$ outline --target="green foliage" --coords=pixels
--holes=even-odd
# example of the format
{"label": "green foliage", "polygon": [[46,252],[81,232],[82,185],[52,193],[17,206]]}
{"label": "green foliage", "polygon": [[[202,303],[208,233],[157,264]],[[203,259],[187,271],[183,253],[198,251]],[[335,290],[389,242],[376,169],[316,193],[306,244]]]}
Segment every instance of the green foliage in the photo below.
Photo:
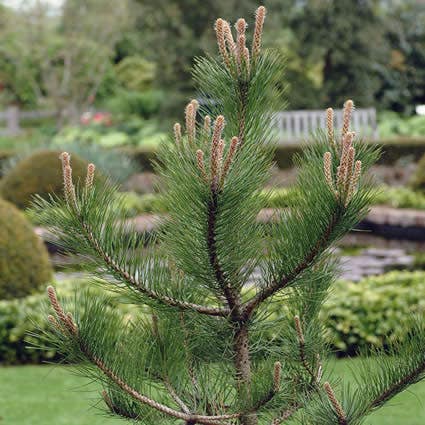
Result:
{"label": "green foliage", "polygon": [[425,196],[422,192],[413,190],[406,187],[396,187],[384,186],[380,187],[379,191],[376,197],[375,203],[387,205],[396,208],[402,208],[425,209]]}
{"label": "green foliage", "polygon": [[159,131],[157,123],[150,120],[144,120],[134,116],[123,122],[110,127],[96,125],[81,127],[71,126],[73,127],[66,127],[56,134],[52,142],[53,146],[64,146],[72,144],[95,146],[97,145],[101,148],[108,149],[116,147],[129,146],[138,146],[148,148],[157,147],[160,143],[165,138],[165,134]]}
{"label": "green foliage", "polygon": [[133,192],[128,192],[119,195],[119,200],[122,204],[123,209],[125,213],[125,217],[133,217],[141,214],[152,213],[164,213],[166,212],[164,204],[162,197],[158,194],[150,193],[142,195],[139,195]]}
{"label": "green foliage", "polygon": [[[102,175],[106,176],[116,183],[123,184],[133,174],[140,171],[140,167],[132,157],[122,151],[115,149],[109,149],[92,142],[89,132],[85,133],[75,128],[68,128],[54,137],[50,144],[44,144],[40,143],[35,146],[23,143],[20,147],[17,153],[7,160],[2,168],[2,172],[6,174],[21,161],[41,150],[68,152],[88,162],[96,163],[96,167]],[[79,139],[79,135],[88,136],[87,139]]]}
{"label": "green foliage", "polygon": [[[0,191],[3,198],[11,202],[23,210],[30,205],[35,195],[47,198],[52,194],[61,195],[63,191],[63,186],[62,167],[59,158],[61,151],[47,150],[42,150],[34,153],[16,164],[4,177],[1,182]],[[73,160],[75,164],[73,171],[76,181],[84,181],[86,174],[88,162],[74,155]]]}
{"label": "green foliage", "polygon": [[[31,348],[39,339],[33,334],[40,329],[39,326],[42,322],[44,331],[48,330],[48,325],[44,320],[45,314],[47,307],[45,292],[43,291],[25,297],[21,299],[5,300],[0,301],[0,364],[9,364],[41,363],[48,360],[59,359],[61,358],[55,350],[36,350]],[[89,287],[93,296],[101,296],[105,292],[97,286],[93,281],[87,279],[77,280],[70,280],[57,282],[56,286],[60,296],[68,299],[70,304],[74,304],[75,300],[73,296],[76,289],[82,290]],[[122,321],[131,311],[131,306],[124,304],[119,304],[118,301],[111,298],[107,308],[120,308],[122,315]]]}
{"label": "green foliage", "polygon": [[127,56],[116,65],[115,68],[116,76],[119,83],[124,87],[130,91],[137,92],[142,92],[148,89],[151,89],[156,75],[156,65],[139,56]]}
{"label": "green foliage", "polygon": [[328,342],[340,353],[352,355],[372,346],[379,348],[386,348],[396,341],[408,341],[405,329],[409,327],[412,315],[420,316],[425,314],[425,272],[399,272],[395,271],[378,277],[369,277],[357,283],[342,281],[337,282],[321,313],[321,318],[329,331]]}
{"label": "green foliage", "polygon": [[35,235],[31,226],[22,214],[10,203],[0,199],[0,299],[7,299],[23,297],[38,289],[42,285],[47,283],[52,278],[52,270],[50,265],[47,251],[43,245],[42,241]]}
{"label": "green foliage", "polygon": [[387,111],[379,114],[379,123],[378,121],[380,137],[385,138],[399,136],[420,137],[425,135],[425,116],[415,115],[408,118],[394,112]]}
{"label": "green foliage", "polygon": [[417,165],[417,168],[410,184],[414,190],[425,192],[425,153]]}
{"label": "green foliage", "polygon": [[382,107],[409,114],[413,112],[415,105],[425,103],[425,88],[424,84],[425,78],[425,29],[425,7],[423,3],[414,1],[405,1],[395,4],[389,8],[386,18],[386,31],[385,38],[390,47],[391,51],[386,64],[378,69],[383,85],[377,94],[377,99]]}
{"label": "green foliage", "polygon": [[163,91],[150,89],[142,92],[120,89],[112,97],[108,98],[105,104],[105,108],[113,114],[128,117],[134,115],[139,116],[145,119],[148,119],[159,113],[161,106],[164,101],[165,95]]}
{"label": "green foliage", "polygon": [[[162,195],[157,193],[151,193],[140,195],[133,192],[121,192],[118,197],[124,212],[124,217],[134,217],[141,214],[151,213],[160,214],[167,212]],[[425,209],[425,196],[420,192],[416,192],[404,187],[396,187],[384,186],[379,188],[374,203],[378,205],[387,205],[396,208],[400,208]],[[273,208],[280,209],[294,206],[297,202],[297,194],[294,190],[283,188],[278,189],[261,191],[258,196],[263,208]]]}
{"label": "green foliage", "polygon": [[[347,97],[355,98],[358,105],[366,107],[374,104],[374,96],[380,87],[380,79],[377,70],[379,66],[384,64],[387,59],[388,46],[384,39],[385,31],[384,21],[378,12],[376,1],[346,0],[334,0],[322,2],[311,0],[302,3],[295,11],[291,26],[298,44],[302,50],[301,56],[309,63],[315,64],[320,63],[321,67],[320,75],[322,83],[320,92],[322,104],[341,105]],[[369,43],[372,38],[376,43]]]}

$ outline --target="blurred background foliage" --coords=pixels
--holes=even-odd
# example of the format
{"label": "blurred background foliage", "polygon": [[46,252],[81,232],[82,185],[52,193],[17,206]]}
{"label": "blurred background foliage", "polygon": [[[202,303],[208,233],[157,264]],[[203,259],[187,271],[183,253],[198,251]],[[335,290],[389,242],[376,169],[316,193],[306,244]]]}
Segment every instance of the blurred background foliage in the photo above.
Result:
{"label": "blurred background foliage", "polygon": [[[205,51],[215,54],[213,21],[219,15],[233,22],[240,16],[250,16],[257,2],[252,0],[207,0],[200,2],[196,0],[126,0],[118,2],[111,0],[66,0],[58,13],[51,13],[44,2],[33,2],[31,6],[14,9],[0,6],[0,33],[2,40],[0,51],[0,66],[1,102],[5,104],[16,103],[23,107],[51,105],[70,120],[76,120],[76,113],[92,105],[139,116],[145,119],[160,117],[163,123],[176,116],[181,107],[195,92],[190,74],[195,57]],[[415,0],[264,0],[269,12],[265,44],[281,51],[286,58],[287,66],[286,80],[289,109],[322,108],[328,105],[338,106],[347,98],[354,98],[359,107],[375,106],[380,110],[390,110],[408,115],[412,114],[414,106],[425,102],[425,3]]]}

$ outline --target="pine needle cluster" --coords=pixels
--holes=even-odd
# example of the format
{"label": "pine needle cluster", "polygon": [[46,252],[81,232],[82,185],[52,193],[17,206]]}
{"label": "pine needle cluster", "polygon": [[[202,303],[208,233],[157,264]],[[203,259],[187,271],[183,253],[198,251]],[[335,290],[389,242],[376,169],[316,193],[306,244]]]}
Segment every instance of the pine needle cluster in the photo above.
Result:
{"label": "pine needle cluster", "polygon": [[[59,241],[64,250],[84,256],[91,263],[96,283],[121,294],[121,300],[138,306],[141,314],[129,320],[110,307],[108,295],[94,297],[88,289],[75,294],[75,310],[68,312],[66,300],[59,300],[52,286],[48,288],[50,330],[40,337],[45,346],[54,346],[69,361],[77,364],[81,373],[101,383],[103,404],[110,413],[145,424],[274,425],[296,421],[303,424],[361,424],[366,416],[425,375],[425,334],[423,321],[412,322],[409,343],[386,354],[376,353],[376,368],[372,369],[366,361],[354,387],[332,378],[325,366],[328,353],[318,315],[337,270],[329,251],[334,242],[351,230],[366,214],[373,198],[373,187],[364,175],[379,155],[375,148],[361,142],[349,128],[354,102],[345,102],[343,129],[334,130],[332,109],[327,109],[327,132],[319,132],[297,161],[299,175],[296,187],[298,202],[267,227],[256,221],[263,202],[258,195],[270,175],[273,113],[280,107],[282,60],[274,53],[260,49],[266,10],[261,6],[256,13],[251,46],[247,47],[247,25],[244,19],[237,20],[234,32],[228,22],[218,18],[215,27],[220,58],[198,58],[194,72],[204,104],[192,100],[185,109],[185,125],[174,124],[173,138],[161,147],[156,168],[162,178],[168,215],[157,240],[146,243],[122,218],[112,185],[94,181],[95,165],[89,164],[86,182],[73,182],[71,156],[62,153],[65,199],[37,200],[40,218]],[[272,321],[268,318],[271,304],[280,304],[281,316]],[[246,291],[246,285],[253,285],[255,291]]]}

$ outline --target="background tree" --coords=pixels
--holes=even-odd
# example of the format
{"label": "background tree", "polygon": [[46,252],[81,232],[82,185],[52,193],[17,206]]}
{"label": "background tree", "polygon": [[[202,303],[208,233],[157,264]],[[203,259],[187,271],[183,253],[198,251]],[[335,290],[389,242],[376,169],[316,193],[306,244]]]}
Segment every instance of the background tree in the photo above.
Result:
{"label": "background tree", "polygon": [[[94,184],[94,164],[88,166],[85,184],[73,185],[71,159],[65,151],[61,156],[66,200],[39,201],[39,217],[66,250],[84,255],[98,272],[98,283],[122,294],[122,300],[136,304],[145,314],[128,323],[109,307],[108,296],[96,297],[86,290],[75,295],[76,310],[69,313],[66,301],[58,300],[53,286],[48,288],[51,327],[43,339],[79,366],[79,371],[103,384],[102,399],[112,413],[147,424],[206,424],[277,425],[294,418],[306,425],[358,425],[366,416],[425,375],[425,329],[423,319],[413,323],[406,344],[387,354],[379,353],[372,369],[366,363],[358,374],[356,388],[341,384],[326,371],[327,348],[318,314],[335,275],[335,265],[328,249],[365,215],[373,199],[373,189],[364,174],[378,157],[374,146],[361,144],[349,130],[353,101],[345,102],[341,131],[334,131],[332,108],[327,110],[327,134],[319,133],[299,161],[296,203],[267,230],[255,220],[263,204],[258,194],[270,174],[272,163],[270,147],[272,113],[280,104],[281,63],[277,52],[260,51],[265,8],[258,8],[253,36],[247,37],[245,19],[239,19],[232,34],[229,23],[219,18],[215,26],[220,58],[199,58],[193,74],[203,96],[214,101],[201,108],[195,99],[186,106],[184,132],[179,122],[174,125],[174,143],[163,144],[157,165],[165,187],[164,201],[168,216],[156,243],[140,252],[140,238],[129,236],[129,226],[122,221],[111,185]],[[282,307],[274,322],[266,320],[272,304]],[[255,268],[262,269],[251,290],[246,289]],[[196,118],[199,110],[204,115],[200,126]]]}
{"label": "background tree", "polygon": [[385,108],[409,114],[413,112],[416,105],[425,103],[425,3],[412,0],[388,8],[385,37],[391,48],[391,53],[387,65],[379,68],[380,73],[383,83],[381,88],[377,94],[377,101]]}
{"label": "background tree", "polygon": [[[19,82],[26,79],[39,105],[48,105],[56,110],[60,120],[69,120],[76,122],[82,109],[86,108],[93,100],[101,83],[111,64],[111,58],[114,52],[114,47],[123,29],[128,23],[127,1],[120,2],[97,0],[66,0],[57,15],[50,16],[48,5],[40,1],[30,5],[24,5],[14,16],[15,24],[8,25],[5,36],[9,43],[3,47],[3,60],[10,64],[9,79],[15,82],[13,91],[19,98]],[[14,70],[18,70],[18,75],[23,74],[22,78],[17,79],[10,73]]]}
{"label": "background tree", "polygon": [[378,70],[378,65],[386,62],[389,54],[387,44],[384,37],[385,29],[384,22],[379,14],[379,2],[374,0],[327,0],[323,1],[313,0],[303,2],[291,24],[300,47],[299,52],[301,57],[322,66],[321,104],[339,105],[348,97],[355,97],[357,105],[367,107],[375,104],[375,95],[381,85]]}

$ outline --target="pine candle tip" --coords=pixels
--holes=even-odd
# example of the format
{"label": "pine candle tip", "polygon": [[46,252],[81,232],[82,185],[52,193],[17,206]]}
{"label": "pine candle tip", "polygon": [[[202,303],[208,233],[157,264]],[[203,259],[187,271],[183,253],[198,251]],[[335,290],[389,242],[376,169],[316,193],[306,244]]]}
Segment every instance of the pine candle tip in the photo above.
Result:
{"label": "pine candle tip", "polygon": [[351,110],[354,106],[354,104],[353,100],[349,99],[345,102],[344,107],[346,108],[350,108]]}
{"label": "pine candle tip", "polygon": [[267,10],[265,7],[265,6],[262,5],[258,7],[256,11],[256,15],[257,17],[260,16],[264,16],[266,14]]}
{"label": "pine candle tip", "polygon": [[217,18],[219,19],[216,19],[214,26],[214,28],[217,32],[217,30],[221,30],[223,28],[224,20],[222,18]]}
{"label": "pine candle tip", "polygon": [[96,168],[94,164],[93,163],[89,163],[87,167],[87,172],[85,185],[87,190],[91,189],[93,185],[95,170]]}
{"label": "pine candle tip", "polygon": [[188,116],[193,113],[194,107],[193,103],[191,102],[189,103],[188,103],[185,110],[186,116]]}
{"label": "pine candle tip", "polygon": [[62,165],[64,168],[70,165],[70,159],[71,157],[69,153],[67,152],[62,152],[59,156],[60,161],[61,159]]}
{"label": "pine candle tip", "polygon": [[236,23],[235,25],[235,29],[236,27],[238,33],[241,34],[245,33],[246,27],[247,29],[247,24],[244,18],[239,18]]}
{"label": "pine candle tip", "polygon": [[224,125],[225,119],[223,115],[219,115],[218,117],[217,115],[216,121],[216,125]]}
{"label": "pine candle tip", "polygon": [[327,395],[329,400],[334,408],[336,413],[337,413],[339,419],[345,423],[346,417],[346,415],[341,405],[336,397],[334,392],[329,382],[325,382],[323,386]]}

